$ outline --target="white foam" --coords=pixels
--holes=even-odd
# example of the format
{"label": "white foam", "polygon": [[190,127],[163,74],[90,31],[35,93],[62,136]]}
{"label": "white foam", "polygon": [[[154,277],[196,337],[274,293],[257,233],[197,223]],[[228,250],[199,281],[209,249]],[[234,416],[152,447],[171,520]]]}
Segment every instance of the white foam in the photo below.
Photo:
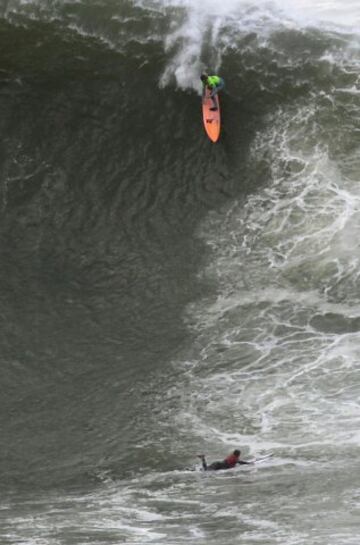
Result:
{"label": "white foam", "polygon": [[[297,28],[316,27],[359,35],[360,21],[360,4],[353,0],[320,0],[315,3],[310,0],[295,0],[291,1],[279,0],[270,1],[266,0],[205,0],[201,3],[196,0],[158,0],[151,3],[138,0],[137,4],[148,8],[152,5],[164,8],[182,8],[185,13],[185,20],[180,21],[165,39],[165,50],[169,53],[175,48],[175,52],[164,71],[159,84],[163,86],[174,80],[181,89],[191,88],[200,92],[199,75],[202,70],[219,71],[221,64],[223,51],[236,46],[236,39],[239,35],[254,32],[261,36],[265,37],[275,29],[282,28]],[[354,36],[353,43],[359,46],[358,38]],[[211,53],[204,55],[204,45]],[[351,47],[347,43],[346,48]]]}
{"label": "white foam", "polygon": [[[272,158],[270,179],[267,185],[249,196],[245,203],[234,203],[229,209],[210,214],[199,233],[211,248],[211,257],[205,273],[218,283],[218,295],[214,302],[198,302],[189,308],[189,327],[193,327],[200,350],[197,358],[185,368],[195,376],[190,389],[182,399],[183,410],[176,415],[176,423],[202,438],[204,443],[224,445],[229,449],[241,444],[252,452],[290,450],[299,454],[311,448],[314,458],[326,448],[339,443],[346,449],[359,446],[360,409],[356,371],[360,355],[360,332],[346,325],[359,316],[360,302],[358,297],[360,258],[356,234],[360,226],[360,194],[358,181],[344,176],[329,155],[327,147],[321,144],[316,108],[310,104],[299,109],[279,110],[268,123],[268,132],[262,131],[254,141],[250,161],[254,165],[270,152]],[[337,315],[333,325],[317,326],[328,313]],[[340,330],[335,329],[339,320],[343,320]],[[353,164],[354,174],[359,162]],[[224,415],[232,415],[229,421]]]}
{"label": "white foam", "polygon": [[256,0],[223,0],[220,2],[217,0],[203,0],[200,5],[197,0],[154,0],[150,3],[139,0],[138,4],[146,6],[153,5],[184,7],[190,10],[196,10],[201,11],[209,16],[227,16],[242,9],[249,8],[261,8],[263,11],[270,10],[281,12],[288,15],[290,18],[308,22],[311,21],[326,21],[338,24],[348,25],[359,28],[360,24],[360,7],[357,0],[319,0],[315,3],[310,0]]}

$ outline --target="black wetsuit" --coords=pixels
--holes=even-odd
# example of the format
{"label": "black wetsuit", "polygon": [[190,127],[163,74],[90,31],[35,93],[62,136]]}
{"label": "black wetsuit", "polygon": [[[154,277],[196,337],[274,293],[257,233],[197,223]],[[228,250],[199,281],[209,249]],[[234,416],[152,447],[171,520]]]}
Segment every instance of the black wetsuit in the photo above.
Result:
{"label": "black wetsuit", "polygon": [[[226,460],[220,461],[215,461],[213,462],[209,465],[207,465],[205,458],[201,458],[203,470],[207,471],[212,470],[216,471],[217,470],[221,470],[230,469],[235,466],[230,466]],[[235,463],[242,465],[249,464],[249,462],[239,460]]]}

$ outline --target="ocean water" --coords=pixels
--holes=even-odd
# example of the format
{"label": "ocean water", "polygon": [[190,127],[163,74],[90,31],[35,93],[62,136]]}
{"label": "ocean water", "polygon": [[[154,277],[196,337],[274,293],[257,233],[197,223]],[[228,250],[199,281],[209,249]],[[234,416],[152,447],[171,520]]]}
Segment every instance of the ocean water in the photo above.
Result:
{"label": "ocean water", "polygon": [[[169,0],[3,0],[0,6],[0,253],[0,336],[1,380],[0,413],[0,543],[6,545],[164,544],[215,545],[358,545],[360,530],[360,274],[360,32],[360,4],[353,0],[311,1]],[[213,146],[202,128],[199,73],[205,69],[222,74],[227,86],[221,97],[223,127],[220,141]],[[273,454],[257,465],[212,474],[199,471],[197,454],[206,453],[208,460],[221,459],[235,448],[241,448],[244,459]]]}

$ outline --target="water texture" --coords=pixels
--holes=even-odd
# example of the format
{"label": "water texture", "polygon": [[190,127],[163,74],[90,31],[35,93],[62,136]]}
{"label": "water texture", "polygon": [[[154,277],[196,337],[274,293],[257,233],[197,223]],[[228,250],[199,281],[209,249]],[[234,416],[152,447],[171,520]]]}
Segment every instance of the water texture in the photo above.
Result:
{"label": "water texture", "polygon": [[[264,1],[126,0],[4,0],[0,7],[0,259],[0,351],[1,373],[0,418],[0,542],[5,545],[163,544],[218,545],[358,545],[360,528],[359,457],[360,435],[360,253],[358,239],[360,218],[360,8],[357,2]],[[204,69],[222,74],[227,87],[221,98],[223,126],[220,142],[213,146],[202,128],[199,73]],[[219,459],[238,447],[246,458],[273,452],[273,456],[256,465],[211,475],[198,471],[196,453],[205,452],[210,460]]]}

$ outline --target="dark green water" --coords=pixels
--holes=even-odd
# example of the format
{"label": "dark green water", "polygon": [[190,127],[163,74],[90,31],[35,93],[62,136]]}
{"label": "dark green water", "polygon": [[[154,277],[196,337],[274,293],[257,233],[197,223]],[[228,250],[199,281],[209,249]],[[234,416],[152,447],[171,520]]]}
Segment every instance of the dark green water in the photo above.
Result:
{"label": "dark green water", "polygon": [[[203,19],[195,5],[106,1],[72,2],[22,2],[10,0],[0,7],[0,205],[0,343],[1,373],[0,426],[1,542],[23,544],[152,543],[328,545],[331,535],[338,545],[355,545],[358,533],[359,497],[355,480],[358,474],[359,372],[359,295],[357,230],[359,226],[359,36],[353,31],[324,25],[291,23],[274,7],[253,7],[230,1],[228,8]],[[221,96],[223,127],[220,143],[213,145],[206,139],[201,121],[198,75],[204,66],[218,70],[226,81],[226,92]],[[273,460],[251,469],[213,476],[188,471],[202,450],[217,459],[239,445],[246,455],[274,451]]]}

